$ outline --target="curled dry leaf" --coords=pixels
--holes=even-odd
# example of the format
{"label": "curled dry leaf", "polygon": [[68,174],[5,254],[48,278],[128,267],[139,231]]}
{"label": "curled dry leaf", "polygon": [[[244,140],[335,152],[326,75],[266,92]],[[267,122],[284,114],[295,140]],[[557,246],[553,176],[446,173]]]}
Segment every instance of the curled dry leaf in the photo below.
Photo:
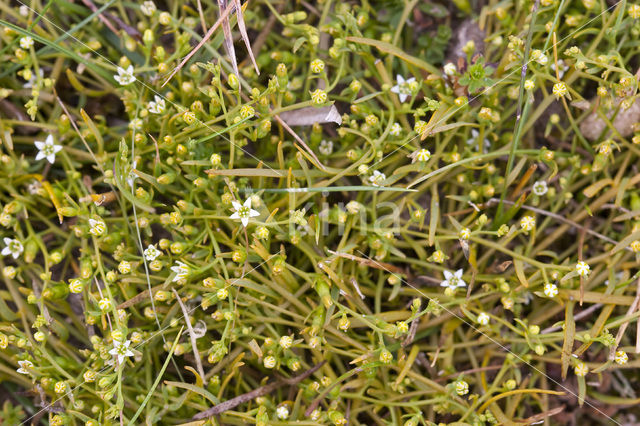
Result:
{"label": "curled dry leaf", "polygon": [[291,126],[309,126],[318,123],[328,123],[332,122],[340,125],[342,122],[342,117],[335,106],[331,105],[326,107],[319,108],[313,107],[307,107],[291,111],[287,111],[280,114],[279,115],[284,122]]}

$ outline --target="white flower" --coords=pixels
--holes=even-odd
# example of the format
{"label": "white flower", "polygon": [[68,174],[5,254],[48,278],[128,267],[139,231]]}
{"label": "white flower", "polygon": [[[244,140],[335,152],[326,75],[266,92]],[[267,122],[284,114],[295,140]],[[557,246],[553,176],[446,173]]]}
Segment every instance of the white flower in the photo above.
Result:
{"label": "white flower", "polygon": [[136,81],[136,77],[133,74],[133,66],[129,65],[126,70],[118,66],[117,69],[118,75],[114,75],[114,79],[123,86],[128,85]]}
{"label": "white flower", "polygon": [[[33,88],[34,85],[37,81],[37,77],[32,72],[32,74],[29,80],[24,84],[23,83],[23,88]],[[42,68],[38,68],[38,73],[41,79],[44,75],[44,73]]]}
{"label": "white flower", "polygon": [[[473,145],[477,151],[478,147],[477,143],[475,143],[478,138],[480,133],[477,129],[471,129],[471,138],[470,138],[466,141],[467,145]],[[489,139],[485,138],[483,142],[483,149],[484,151],[488,151],[491,147],[491,143]]]}
{"label": "white flower", "polygon": [[406,80],[402,76],[398,74],[397,77],[397,84],[391,88],[391,92],[392,92],[397,94],[401,103],[404,103],[408,97],[412,94],[410,84],[416,80],[413,77]]}
{"label": "white flower", "polygon": [[144,1],[144,2],[140,7],[140,9],[144,15],[148,16],[152,16],[157,9],[155,3],[152,1]]}
{"label": "white flower", "polygon": [[469,228],[463,228],[459,231],[458,236],[460,240],[465,240],[465,241],[469,239],[471,231],[470,232]]}
{"label": "white flower", "polygon": [[333,150],[333,142],[331,141],[322,140],[319,147],[319,152],[324,155],[328,155],[332,154]]}
{"label": "white flower", "polygon": [[346,206],[345,206],[349,214],[356,214],[360,211],[363,206],[361,204],[356,201],[353,200],[348,202]]}
{"label": "white flower", "polygon": [[477,322],[481,325],[488,325],[490,320],[490,318],[488,314],[484,312],[482,312],[478,315],[477,320]]}
{"label": "white flower", "polygon": [[190,271],[190,269],[187,265],[180,261],[176,261],[176,265],[172,266],[171,270],[176,273],[176,275],[173,279],[173,282],[178,281],[182,279],[186,279]]}
{"label": "white flower", "polygon": [[563,82],[557,82],[553,87],[552,92],[555,96],[558,99],[567,95],[568,91],[567,85]]}
{"label": "white flower", "polygon": [[105,312],[111,309],[112,307],[112,303],[110,299],[106,298],[103,298],[98,301],[98,305],[101,311]]}
{"label": "white flower", "polygon": [[148,102],[147,107],[149,111],[150,112],[154,114],[160,114],[164,112],[166,107],[165,100],[159,96],[158,95],[154,95],[154,101],[152,101]]}
{"label": "white flower", "polygon": [[283,405],[281,406],[280,406],[276,409],[276,413],[277,417],[281,420],[286,420],[289,416],[289,410],[287,406]]}
{"label": "white flower", "polygon": [[588,276],[590,272],[590,268],[588,264],[584,261],[580,261],[576,264],[575,269],[576,271],[579,276],[584,277]]}
{"label": "white flower", "polygon": [[617,364],[622,365],[626,364],[628,361],[628,356],[626,352],[621,350],[617,351],[616,351],[614,360]]}
{"label": "white flower", "polygon": [[458,269],[454,274],[449,271],[444,271],[445,280],[441,282],[440,287],[447,287],[451,289],[454,289],[458,287],[466,287],[466,284],[462,277],[463,275],[463,269]]}
{"label": "white flower", "polygon": [[535,227],[536,223],[534,216],[526,215],[521,219],[520,224],[521,228],[526,232],[532,231]]}
{"label": "white flower", "polygon": [[547,182],[545,181],[536,181],[533,185],[533,193],[538,196],[542,196],[546,194],[548,190]]}
{"label": "white flower", "polygon": [[[559,59],[558,62],[559,69],[558,70],[558,76],[561,80],[562,79],[565,73],[569,68],[562,59]],[[556,66],[553,62],[550,66],[550,68],[554,71],[556,70]]]}
{"label": "white flower", "polygon": [[430,151],[426,149],[423,148],[416,152],[415,159],[416,160],[421,162],[425,162],[429,160],[431,155]]}
{"label": "white flower", "polygon": [[290,336],[282,336],[279,341],[280,346],[284,349],[287,349],[291,347],[293,343],[293,338]]}
{"label": "white flower", "polygon": [[264,358],[263,363],[263,364],[265,367],[270,369],[275,367],[276,363],[277,362],[275,357],[273,356],[268,356]]}
{"label": "white flower", "polygon": [[584,377],[589,371],[588,367],[587,366],[584,362],[578,362],[574,369],[574,371],[577,376]]}
{"label": "white flower", "polygon": [[373,171],[373,175],[368,178],[368,179],[372,186],[380,186],[386,179],[386,175],[377,170]]}
{"label": "white flower", "polygon": [[398,135],[399,137],[402,131],[402,128],[400,124],[396,122],[395,121],[390,130],[390,134],[397,137]]}
{"label": "white flower", "polygon": [[449,76],[453,76],[456,73],[457,69],[455,65],[453,63],[449,62],[444,67],[444,73]]}
{"label": "white flower", "polygon": [[457,394],[461,396],[466,395],[469,391],[469,387],[468,383],[463,380],[458,380],[455,384],[455,389]]}
{"label": "white flower", "polygon": [[89,219],[90,230],[89,231],[92,235],[97,236],[103,235],[106,231],[106,226],[105,222],[100,219],[97,220],[93,219]]}
{"label": "white flower", "polygon": [[119,272],[122,274],[128,274],[130,271],[131,273],[131,266],[132,266],[130,262],[126,260],[123,260],[119,263],[118,268]]}
{"label": "white flower", "polygon": [[27,17],[29,13],[29,7],[25,5],[23,5],[19,7],[19,14],[24,17]]}
{"label": "white flower", "polygon": [[131,341],[128,340],[123,343],[117,340],[114,340],[114,346],[109,352],[109,354],[116,356],[118,360],[118,364],[122,364],[126,356],[127,357],[131,357],[135,355],[129,348]]}
{"label": "white flower", "polygon": [[547,283],[544,287],[544,293],[547,297],[551,298],[555,297],[558,293],[558,289],[556,285],[555,284]]}
{"label": "white flower", "polygon": [[26,49],[27,49],[31,48],[34,44],[32,37],[28,36],[27,36],[20,38],[20,41],[19,41],[21,48]]}
{"label": "white flower", "polygon": [[55,160],[56,154],[58,152],[62,149],[62,145],[54,145],[53,135],[48,135],[44,142],[40,141],[33,141],[36,147],[39,151],[35,158],[36,161],[46,158],[49,163],[53,164]]}
{"label": "white flower", "polygon": [[33,363],[31,361],[27,360],[19,360],[18,363],[20,367],[16,371],[21,374],[29,374],[29,373],[28,369],[33,367]]}
{"label": "white flower", "polygon": [[16,239],[12,239],[5,237],[3,240],[6,246],[1,253],[3,256],[12,255],[14,259],[17,259],[24,250],[22,243]]}
{"label": "white flower", "polygon": [[537,62],[541,65],[546,65],[548,62],[548,57],[540,50],[536,49],[532,51],[531,57]]}
{"label": "white flower", "polygon": [[70,280],[69,285],[69,290],[71,293],[78,294],[82,292],[84,288],[84,284],[83,283],[80,279],[75,278]]}
{"label": "white flower", "polygon": [[251,208],[251,196],[245,201],[243,205],[236,201],[232,201],[232,204],[235,211],[230,217],[231,219],[240,220],[245,228],[246,227],[251,217],[255,217],[259,216],[259,212]]}
{"label": "white flower", "polygon": [[141,119],[137,117],[130,121],[128,125],[129,129],[134,130],[140,130],[142,129],[143,123],[142,119]]}
{"label": "white flower", "polygon": [[149,261],[154,261],[157,257],[161,255],[160,251],[156,249],[155,245],[150,244],[144,251],[144,255],[146,260]]}
{"label": "white flower", "polygon": [[137,160],[134,160],[131,170],[128,175],[127,180],[127,181],[131,188],[133,188],[135,179],[139,176],[135,173],[135,170],[137,166]]}

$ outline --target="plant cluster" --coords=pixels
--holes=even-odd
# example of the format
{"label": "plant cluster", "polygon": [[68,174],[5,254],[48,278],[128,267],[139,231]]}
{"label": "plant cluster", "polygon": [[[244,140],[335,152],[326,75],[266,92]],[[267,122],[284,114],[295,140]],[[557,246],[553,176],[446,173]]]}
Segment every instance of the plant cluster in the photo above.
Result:
{"label": "plant cluster", "polygon": [[575,0],[287,2],[278,0],[99,2],[11,2],[0,5],[0,251],[0,385],[7,394],[0,416],[3,424],[38,423],[53,425],[204,424],[497,424],[630,422],[637,415],[640,338],[634,330],[640,316],[640,118],[638,45],[640,5],[631,1]]}

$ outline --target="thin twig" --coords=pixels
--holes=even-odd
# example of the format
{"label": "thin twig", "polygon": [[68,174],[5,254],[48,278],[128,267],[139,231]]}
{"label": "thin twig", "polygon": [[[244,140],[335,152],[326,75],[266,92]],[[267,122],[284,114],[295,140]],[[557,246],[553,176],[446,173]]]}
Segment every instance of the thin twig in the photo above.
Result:
{"label": "thin twig", "polygon": [[270,393],[284,385],[295,385],[309,377],[324,365],[326,361],[322,361],[300,375],[289,378],[283,378],[273,383],[261,387],[218,404],[194,416],[191,420],[199,420],[218,415],[241,404]]}
{"label": "thin twig", "polygon": [[200,19],[202,28],[202,31],[206,33],[207,29],[206,24],[204,17],[204,14],[202,6],[201,0],[197,0],[197,6]]}
{"label": "thin twig", "polygon": [[255,59],[247,33],[245,24],[242,10],[242,6],[240,0],[234,0],[236,7],[237,25],[248,52],[250,58],[253,64],[258,75],[260,74],[258,66]]}
{"label": "thin twig", "polygon": [[172,289],[173,292],[178,302],[183,313],[187,328],[189,334],[193,352],[195,358],[197,370],[200,375],[203,382],[206,386],[206,380],[202,364],[201,358],[199,352],[197,348],[197,339],[196,337],[190,321],[189,313],[176,290]]}
{"label": "thin twig", "polygon": [[[616,344],[610,348],[609,360],[613,360],[618,346],[629,324],[629,320],[620,325],[616,337]],[[640,304],[640,277],[637,281],[636,296],[634,300],[627,310],[626,317],[631,316],[638,308]],[[636,340],[636,353],[638,353],[638,343]]]}
{"label": "thin twig", "polygon": [[313,151],[291,128],[288,124],[277,115],[273,115],[277,122],[300,143],[311,156],[315,161],[318,166],[324,171],[327,171],[326,167],[322,164]]}
{"label": "thin twig", "polygon": [[[601,308],[604,305],[600,303],[595,304],[590,306],[574,316],[574,320],[577,321],[586,317],[590,317],[592,313]],[[540,333],[542,335],[551,333],[562,330],[562,326],[553,326],[542,330]]]}
{"label": "thin twig", "polygon": [[179,72],[186,63],[211,37],[214,32],[223,21],[228,18],[233,9],[233,6],[230,6],[221,14],[219,18],[216,22],[208,31],[202,39],[198,44],[182,61],[172,72],[167,79],[162,85],[161,87],[165,86],[177,72]]}
{"label": "thin twig", "polygon": [[[523,205],[519,208],[535,212],[555,219],[571,226],[579,230],[583,230],[587,233],[612,244],[617,246],[618,241],[612,239],[606,236],[581,225],[562,216],[545,210],[529,206]],[[500,200],[496,198],[490,198],[485,205],[499,203]],[[516,203],[507,200],[503,200],[503,204],[512,205]],[[625,250],[632,251],[630,247],[626,247]]]}

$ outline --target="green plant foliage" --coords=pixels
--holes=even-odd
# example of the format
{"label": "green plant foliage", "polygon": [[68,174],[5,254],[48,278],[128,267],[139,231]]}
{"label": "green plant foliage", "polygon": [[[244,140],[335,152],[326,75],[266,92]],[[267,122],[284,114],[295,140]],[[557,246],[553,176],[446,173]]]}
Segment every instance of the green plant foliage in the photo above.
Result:
{"label": "green plant foliage", "polygon": [[0,1],[0,425],[357,425],[632,424],[638,417],[638,295],[640,291],[640,119],[638,43],[640,35],[640,4],[636,1],[553,0],[251,1]]}

